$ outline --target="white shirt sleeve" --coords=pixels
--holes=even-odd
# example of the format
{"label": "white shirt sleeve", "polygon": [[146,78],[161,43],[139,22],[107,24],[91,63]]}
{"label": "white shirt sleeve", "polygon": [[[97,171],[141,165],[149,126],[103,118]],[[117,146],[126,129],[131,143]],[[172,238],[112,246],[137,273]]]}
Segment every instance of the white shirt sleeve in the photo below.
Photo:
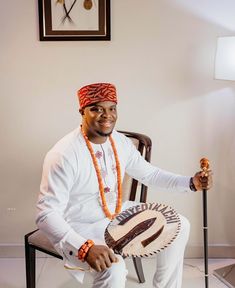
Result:
{"label": "white shirt sleeve", "polygon": [[67,223],[63,217],[63,214],[69,199],[69,193],[72,187],[76,171],[67,160],[58,153],[54,152],[49,152],[46,157],[44,163],[41,183],[40,188],[40,192],[37,204],[37,210],[36,223],[39,229],[44,232],[55,248],[62,256],[65,256],[64,252],[69,245],[78,249],[79,249],[86,240],[73,230],[71,226]]}
{"label": "white shirt sleeve", "polygon": [[158,188],[166,189],[175,191],[184,192],[191,192],[189,185],[190,177],[178,175],[161,169],[151,164],[144,159],[134,145],[130,139],[127,139],[129,147],[129,158],[126,168],[126,173],[132,177],[136,179],[147,186],[154,186]]}

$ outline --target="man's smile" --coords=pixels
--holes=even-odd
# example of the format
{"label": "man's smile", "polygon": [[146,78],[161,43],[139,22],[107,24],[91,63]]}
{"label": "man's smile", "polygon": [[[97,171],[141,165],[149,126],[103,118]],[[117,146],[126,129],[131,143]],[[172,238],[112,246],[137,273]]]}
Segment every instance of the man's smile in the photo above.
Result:
{"label": "man's smile", "polygon": [[103,127],[105,128],[109,128],[113,126],[113,121],[98,121],[98,124]]}

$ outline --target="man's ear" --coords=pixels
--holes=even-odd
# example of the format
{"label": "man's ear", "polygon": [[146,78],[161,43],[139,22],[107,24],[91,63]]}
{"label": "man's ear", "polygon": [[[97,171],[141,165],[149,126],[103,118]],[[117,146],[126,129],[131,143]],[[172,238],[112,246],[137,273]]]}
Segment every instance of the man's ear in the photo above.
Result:
{"label": "man's ear", "polygon": [[84,109],[82,107],[80,110],[79,108],[79,112],[83,117],[84,113]]}

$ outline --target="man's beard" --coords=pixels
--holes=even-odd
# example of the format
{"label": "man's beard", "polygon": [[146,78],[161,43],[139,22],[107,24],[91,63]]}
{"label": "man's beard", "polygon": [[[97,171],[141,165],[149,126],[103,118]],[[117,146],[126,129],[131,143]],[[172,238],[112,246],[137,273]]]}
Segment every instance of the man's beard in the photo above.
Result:
{"label": "man's beard", "polygon": [[96,131],[97,133],[98,134],[103,137],[109,137],[112,133],[112,131],[108,133],[104,133],[100,131]]}

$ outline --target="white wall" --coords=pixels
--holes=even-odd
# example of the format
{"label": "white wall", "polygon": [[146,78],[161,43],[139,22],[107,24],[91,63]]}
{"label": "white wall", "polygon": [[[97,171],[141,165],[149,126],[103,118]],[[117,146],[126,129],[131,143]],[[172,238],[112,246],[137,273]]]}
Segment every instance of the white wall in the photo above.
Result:
{"label": "white wall", "polygon": [[[235,2],[214,0],[150,0],[146,1],[134,0],[112,0],[112,41],[64,42],[38,42],[38,24],[37,1],[27,1],[9,0],[1,3],[0,18],[1,35],[0,54],[1,75],[0,79],[1,145],[1,159],[0,168],[1,184],[0,215],[1,219],[0,230],[0,245],[19,245],[23,243],[23,235],[35,227],[34,222],[35,204],[40,182],[42,161],[47,150],[60,138],[79,124],[80,120],[77,110],[76,90],[84,84],[99,81],[110,81],[117,85],[119,97],[119,119],[117,128],[145,133],[151,137],[154,145],[152,162],[173,172],[191,175],[199,169],[199,159],[204,156],[209,157],[214,174],[214,187],[209,194],[208,204],[209,230],[210,245],[235,246],[234,220],[233,207],[235,199],[235,179],[234,175],[235,161],[235,82],[213,80],[213,73],[217,36],[234,35],[235,25],[234,14]],[[192,224],[192,228],[189,246],[202,246],[202,207],[201,194],[177,195],[150,189],[149,201],[160,201],[170,204],[179,212],[187,216]]]}

